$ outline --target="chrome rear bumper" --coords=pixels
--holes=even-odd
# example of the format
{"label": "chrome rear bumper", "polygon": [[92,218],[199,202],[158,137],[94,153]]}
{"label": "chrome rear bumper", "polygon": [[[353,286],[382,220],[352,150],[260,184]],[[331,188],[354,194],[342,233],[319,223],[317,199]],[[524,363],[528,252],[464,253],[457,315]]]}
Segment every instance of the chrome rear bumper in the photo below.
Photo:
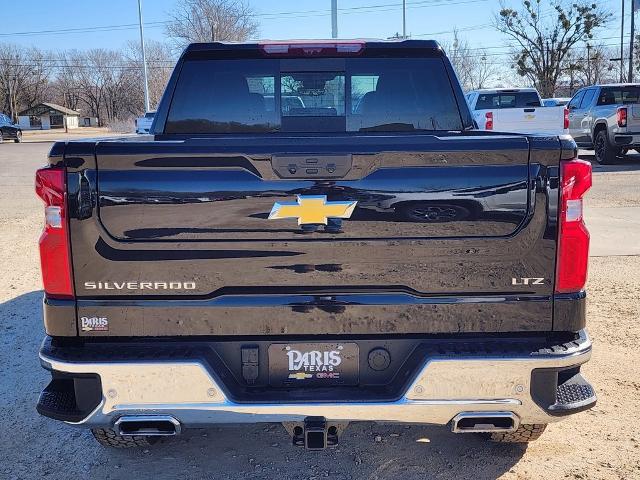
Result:
{"label": "chrome rear bumper", "polygon": [[370,402],[240,403],[232,401],[202,363],[195,361],[133,361],[93,362],[63,361],[41,353],[40,357],[44,368],[70,374],[98,374],[102,387],[102,400],[90,414],[80,421],[67,423],[88,427],[112,427],[119,418],[125,415],[163,415],[173,417],[185,428],[227,423],[299,422],[310,416],[324,417],[329,421],[365,421],[437,424],[444,425],[463,412],[503,412],[515,414],[521,423],[548,423],[560,420],[537,404],[532,395],[532,372],[536,369],[564,368],[578,366],[588,361],[591,355],[591,342],[586,331],[581,331],[579,339],[564,346],[560,351],[536,352],[529,355],[460,357],[437,357],[427,361],[414,381],[399,400],[387,402]]}

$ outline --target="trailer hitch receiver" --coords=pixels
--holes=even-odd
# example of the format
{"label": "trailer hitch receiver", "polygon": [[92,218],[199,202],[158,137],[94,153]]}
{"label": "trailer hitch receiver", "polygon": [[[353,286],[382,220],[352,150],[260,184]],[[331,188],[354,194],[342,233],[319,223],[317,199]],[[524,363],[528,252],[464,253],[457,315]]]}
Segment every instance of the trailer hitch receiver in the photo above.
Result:
{"label": "trailer hitch receiver", "polygon": [[305,418],[303,422],[288,422],[282,423],[291,436],[294,445],[303,447],[308,450],[321,450],[327,447],[337,445],[339,440],[339,436],[344,430],[348,426],[348,422],[342,423],[327,422],[325,417],[310,416]]}

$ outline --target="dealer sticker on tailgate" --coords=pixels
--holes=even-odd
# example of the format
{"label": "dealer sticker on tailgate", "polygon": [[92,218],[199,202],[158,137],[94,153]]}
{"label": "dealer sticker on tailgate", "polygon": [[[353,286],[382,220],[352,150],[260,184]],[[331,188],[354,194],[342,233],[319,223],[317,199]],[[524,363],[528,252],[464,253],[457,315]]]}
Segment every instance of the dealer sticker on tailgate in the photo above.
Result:
{"label": "dealer sticker on tailgate", "polygon": [[343,385],[354,385],[358,383],[359,365],[358,345],[354,343],[296,343],[292,344],[273,344],[268,347],[270,385],[275,386],[320,386]]}

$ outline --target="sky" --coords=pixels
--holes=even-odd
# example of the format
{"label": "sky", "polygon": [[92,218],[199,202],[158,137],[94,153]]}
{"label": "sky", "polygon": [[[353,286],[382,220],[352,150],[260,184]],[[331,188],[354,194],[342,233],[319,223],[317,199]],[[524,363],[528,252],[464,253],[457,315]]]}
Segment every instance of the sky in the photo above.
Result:
{"label": "sky", "polygon": [[[19,0],[0,13],[0,41],[52,50],[102,48],[120,48],[130,40],[138,41],[138,0]],[[498,63],[507,58],[510,49],[508,38],[494,29],[491,24],[500,6],[499,0],[407,0],[407,34],[414,38],[429,38],[444,42],[452,41],[454,29],[475,48],[483,47],[488,57]],[[312,38],[326,38],[331,37],[330,0],[249,0],[260,25],[258,37],[263,39]],[[402,31],[402,0],[338,0],[338,29],[340,38],[385,38]],[[164,31],[164,23],[179,0],[143,0],[145,39],[167,40]],[[613,14],[610,26],[598,33],[596,41],[610,46],[619,45],[620,0],[597,0],[598,4],[608,9]],[[505,0],[506,5],[518,5],[519,0]],[[628,13],[631,0],[626,0]]]}

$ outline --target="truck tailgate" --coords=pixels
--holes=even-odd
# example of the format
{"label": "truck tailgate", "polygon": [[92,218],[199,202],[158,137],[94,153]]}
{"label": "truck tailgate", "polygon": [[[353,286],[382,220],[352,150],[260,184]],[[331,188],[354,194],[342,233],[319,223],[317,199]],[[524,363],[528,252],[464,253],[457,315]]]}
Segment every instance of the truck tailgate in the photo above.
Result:
{"label": "truck tailgate", "polygon": [[[67,155],[74,276],[79,317],[108,317],[109,331],[78,331],[82,335],[236,335],[410,333],[536,331],[551,330],[556,234],[558,139],[475,134],[437,137],[430,135],[299,137],[242,137],[163,142],[125,141],[98,142],[94,156],[87,143],[68,144]],[[326,197],[326,201],[355,204],[350,217],[318,227],[302,228],[294,218],[269,218],[275,204],[302,202],[309,197]]]}
{"label": "truck tailgate", "polygon": [[493,110],[493,130],[499,132],[515,132],[529,134],[541,133],[555,135],[560,135],[568,132],[564,127],[564,106],[558,107],[539,107],[519,108],[499,109]]}
{"label": "truck tailgate", "polygon": [[636,104],[628,104],[627,107],[630,111],[627,120],[627,130],[630,132],[640,132],[640,104],[634,103]]}

